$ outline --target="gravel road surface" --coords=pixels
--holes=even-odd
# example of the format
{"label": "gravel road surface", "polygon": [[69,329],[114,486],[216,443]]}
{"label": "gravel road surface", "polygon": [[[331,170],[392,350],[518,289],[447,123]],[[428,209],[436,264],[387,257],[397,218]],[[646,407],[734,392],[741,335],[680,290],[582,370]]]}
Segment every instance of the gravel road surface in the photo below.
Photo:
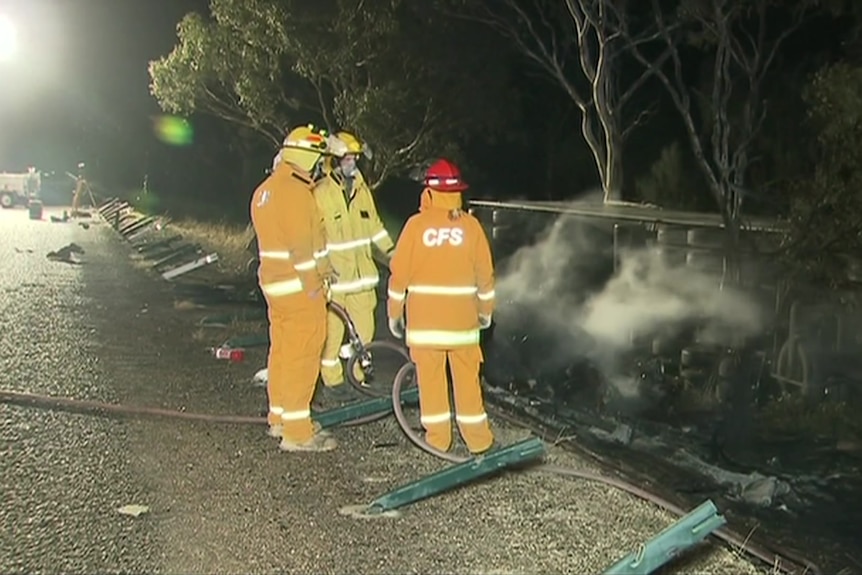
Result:
{"label": "gravel road surface", "polygon": [[[170,419],[95,416],[0,404],[0,572],[62,573],[564,573],[598,572],[674,521],[671,516],[612,488],[534,473],[511,473],[403,508],[399,518],[360,520],[339,514],[341,507],[365,503],[396,486],[443,467],[443,463],[411,447],[392,418],[357,428],[334,430],[341,447],[327,454],[285,454],[260,426],[201,423]],[[29,220],[25,210],[3,210],[0,219],[0,389],[211,413],[257,415],[266,407],[263,389],[251,385],[251,377],[263,360],[262,352],[239,365],[213,360],[194,324],[201,311],[178,306],[170,286],[130,258],[130,248],[106,225],[93,220],[89,229],[71,223],[55,223]],[[663,571],[744,574],[758,571],[736,552],[707,543]],[[86,250],[80,265],[49,261],[45,254],[74,241]],[[552,448],[547,459],[554,463],[584,468],[574,456]],[[494,421],[498,436],[506,443],[529,433]],[[126,504],[148,507],[138,518],[117,511]]]}

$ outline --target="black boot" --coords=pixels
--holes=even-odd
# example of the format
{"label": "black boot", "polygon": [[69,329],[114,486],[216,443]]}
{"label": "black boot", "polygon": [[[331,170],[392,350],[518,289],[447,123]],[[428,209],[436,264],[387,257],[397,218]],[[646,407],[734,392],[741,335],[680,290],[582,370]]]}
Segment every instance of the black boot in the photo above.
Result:
{"label": "black boot", "polygon": [[355,390],[351,384],[345,382],[335,386],[322,385],[322,395],[325,400],[337,403],[351,403],[357,401],[361,398],[359,392]]}

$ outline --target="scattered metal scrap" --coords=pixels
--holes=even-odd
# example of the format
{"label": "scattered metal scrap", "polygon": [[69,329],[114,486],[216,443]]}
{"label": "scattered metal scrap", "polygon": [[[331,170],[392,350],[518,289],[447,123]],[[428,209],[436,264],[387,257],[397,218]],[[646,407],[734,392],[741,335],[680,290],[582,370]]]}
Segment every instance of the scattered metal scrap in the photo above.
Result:
{"label": "scattered metal scrap", "polygon": [[57,250],[49,252],[46,256],[49,260],[77,265],[81,263],[80,256],[85,254],[84,248],[73,242]]}
{"label": "scattered metal scrap", "polygon": [[151,266],[163,279],[170,281],[218,261],[219,257],[216,252],[207,252],[202,246],[184,241],[181,235],[172,233],[169,229],[169,218],[144,215],[135,211],[129,203],[117,198],[111,198],[97,209],[100,216],[131,244],[138,255],[151,262]]}

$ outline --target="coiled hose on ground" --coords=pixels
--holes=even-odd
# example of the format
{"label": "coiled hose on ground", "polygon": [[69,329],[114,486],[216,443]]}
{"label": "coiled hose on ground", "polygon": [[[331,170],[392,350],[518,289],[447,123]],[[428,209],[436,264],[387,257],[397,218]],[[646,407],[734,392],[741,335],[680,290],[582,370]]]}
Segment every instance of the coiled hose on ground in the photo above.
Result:
{"label": "coiled hose on ground", "polygon": [[[220,415],[196,413],[154,407],[132,406],[95,401],[43,395],[6,390],[0,390],[0,403],[13,404],[88,413],[124,415],[144,415],[213,423],[266,425],[267,419],[263,416]],[[725,529],[714,532],[714,536],[761,560],[780,572],[796,575],[808,574],[821,575],[820,569],[814,564],[785,551],[775,552],[750,542],[747,538]],[[530,470],[601,483],[619,489],[648,501],[680,517],[685,515],[687,511],[660,497],[635,485],[614,477],[547,464],[539,464]],[[396,374],[391,390],[394,412],[400,426],[411,442],[421,449],[444,460],[457,463],[466,461],[470,458],[439,451],[426,443],[412,427],[405,417],[400,399],[401,392],[407,379],[415,369],[414,363],[408,362],[403,365]],[[359,426],[385,417],[389,414],[385,412],[347,422],[343,426]],[[376,395],[360,385],[355,385],[360,391]],[[395,348],[394,343],[380,347]]]}
{"label": "coiled hose on ground", "polygon": [[[790,574],[800,574],[791,564],[795,564],[804,570],[800,573],[823,574],[818,567],[806,559],[782,550],[778,552],[767,549],[760,545],[751,542],[745,537],[726,529],[721,529],[712,533],[715,537],[731,545],[768,564],[778,571]],[[667,511],[681,517],[686,515],[687,511],[659,496],[624,480],[606,475],[548,464],[540,464],[526,469],[530,471],[543,472],[578,479],[596,482],[613,487],[650,502]],[[467,462],[471,457],[460,456],[439,450],[426,443],[408,422],[399,399],[408,377],[414,374],[416,366],[412,363],[407,363],[397,371],[392,387],[393,408],[396,419],[409,440],[421,449],[444,460],[455,463]]]}

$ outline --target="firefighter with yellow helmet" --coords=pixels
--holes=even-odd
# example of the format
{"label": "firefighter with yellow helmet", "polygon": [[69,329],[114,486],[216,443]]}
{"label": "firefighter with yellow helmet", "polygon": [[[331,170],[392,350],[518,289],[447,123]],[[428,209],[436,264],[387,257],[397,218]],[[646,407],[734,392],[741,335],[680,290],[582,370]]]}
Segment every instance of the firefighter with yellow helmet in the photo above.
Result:
{"label": "firefighter with yellow helmet", "polygon": [[269,403],[268,421],[270,436],[281,438],[280,449],[288,451],[328,451],[336,447],[335,439],[315,426],[310,417],[310,407],[320,370],[320,357],[326,337],[327,310],[326,305],[327,280],[331,273],[326,255],[324,231],[313,195],[314,174],[318,174],[328,150],[328,133],[313,126],[300,126],[290,132],[284,142],[273,172],[254,192],[250,207],[251,218],[257,236],[260,262],[258,272],[259,284],[267,304],[270,333],[267,388]]}
{"label": "firefighter with yellow helmet", "polygon": [[[355,324],[359,337],[366,343],[372,341],[375,331],[375,313],[377,302],[378,270],[373,258],[373,249],[377,249],[385,255],[387,262],[394,245],[379,216],[372,193],[357,165],[360,155],[370,155],[370,151],[352,133],[340,132],[330,141],[332,164],[326,174],[315,186],[314,196],[323,220],[330,262],[339,280],[331,286],[331,299],[344,307]],[[353,347],[344,343],[345,326],[334,313],[329,313],[327,324],[327,337],[321,360],[321,374],[325,394],[338,401],[347,401],[358,398],[352,387],[346,384],[342,360],[349,359]],[[365,379],[358,364],[355,375],[360,382]]]}

